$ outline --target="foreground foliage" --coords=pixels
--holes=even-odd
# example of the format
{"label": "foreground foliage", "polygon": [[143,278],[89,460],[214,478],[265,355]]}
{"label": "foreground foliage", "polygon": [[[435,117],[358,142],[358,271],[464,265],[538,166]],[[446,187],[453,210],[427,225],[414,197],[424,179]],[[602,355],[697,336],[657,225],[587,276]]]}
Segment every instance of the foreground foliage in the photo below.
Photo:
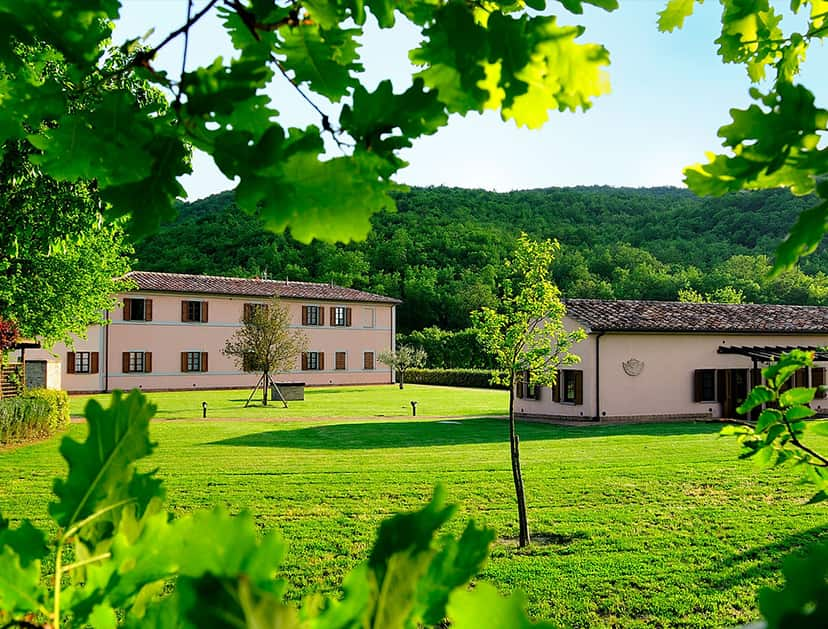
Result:
{"label": "foreground foliage", "polygon": [[[430,503],[419,511],[394,516],[382,524],[370,556],[345,579],[343,599],[310,598],[300,608],[284,601],[286,583],[277,573],[285,554],[285,543],[273,532],[261,536],[250,513],[232,516],[220,508],[172,519],[162,507],[164,489],[155,472],[138,472],[135,464],[154,450],[148,428],[154,409],[137,390],[126,397],[117,391],[108,410],[91,401],[87,408],[88,436],[83,443],[66,436],[59,449],[69,466],[68,476],[54,482],[55,501],[48,507],[59,533],[52,539],[26,519],[14,529],[0,518],[0,619],[57,627],[66,624],[99,628],[116,626],[119,612],[126,626],[260,626],[277,624],[283,627],[410,627],[439,625],[448,617],[454,626],[472,628],[495,616],[514,626],[529,626],[520,597],[502,599],[492,586],[483,585],[469,591],[466,586],[485,562],[494,531],[469,523],[458,540],[446,535],[435,546],[434,537],[456,510],[446,505],[439,487]],[[50,588],[44,585],[41,571],[45,559],[55,562]],[[175,579],[175,590],[167,596],[158,597],[168,580]]]}
{"label": "foreground foliage", "polygon": [[[188,20],[151,49],[139,47],[139,32],[117,52],[128,59],[110,75],[136,77],[164,90],[168,103],[142,102],[127,90],[102,91],[95,72],[114,55],[107,47],[121,3],[116,0],[95,0],[77,11],[71,2],[33,0],[24,4],[4,0],[0,5],[3,41],[0,51],[0,79],[6,97],[0,115],[0,140],[25,139],[41,152],[31,159],[57,180],[94,179],[114,215],[129,215],[133,234],[147,233],[173,214],[173,201],[185,194],[177,179],[189,171],[188,144],[207,152],[226,177],[239,179],[235,197],[242,210],[262,215],[269,227],[279,232],[290,226],[294,237],[306,242],[317,236],[332,241],[366,237],[373,212],[394,206],[392,176],[406,164],[398,153],[447,124],[450,114],[498,110],[503,118],[534,129],[545,124],[550,111],[587,109],[594,98],[608,91],[608,52],[600,45],[580,42],[584,28],[560,24],[543,0],[532,0],[530,13],[523,3],[493,1],[484,3],[372,0],[368,3],[313,0],[298,3],[261,0],[210,0],[200,8],[181,3]],[[383,30],[404,19],[420,31],[423,40],[408,54],[416,68],[406,89],[396,94],[387,79],[370,91],[361,84],[360,40],[370,15]],[[157,52],[181,36],[186,53],[191,27],[210,12],[217,12],[236,54],[175,76],[154,69]],[[287,127],[280,112],[263,92],[274,83],[300,92],[319,121],[305,129]],[[567,0],[558,7],[570,13],[581,14],[585,3],[612,10],[617,0]],[[43,74],[43,66],[53,57],[65,64],[65,82]],[[96,99],[94,110],[79,110],[72,106],[80,97]],[[324,137],[333,141],[341,151],[327,160]]]}
{"label": "foreground foliage", "polygon": [[[818,388],[789,386],[794,374],[801,369],[813,367],[815,355],[813,351],[791,350],[761,371],[765,383],[754,387],[738,410],[742,415],[758,407],[762,410],[755,425],[728,426],[720,432],[724,436],[735,435],[743,448],[742,458],[752,458],[761,467],[794,466],[802,471],[804,481],[816,486],[818,492],[809,500],[809,504],[822,502],[828,499],[828,459],[804,442],[807,435],[828,435],[828,421],[805,422],[817,413],[808,405],[814,400]],[[787,556],[783,569],[786,585],[780,592],[765,588],[759,592],[760,609],[767,620],[767,629],[786,628],[823,628],[828,622],[828,543],[823,542],[807,548],[805,557]]]}

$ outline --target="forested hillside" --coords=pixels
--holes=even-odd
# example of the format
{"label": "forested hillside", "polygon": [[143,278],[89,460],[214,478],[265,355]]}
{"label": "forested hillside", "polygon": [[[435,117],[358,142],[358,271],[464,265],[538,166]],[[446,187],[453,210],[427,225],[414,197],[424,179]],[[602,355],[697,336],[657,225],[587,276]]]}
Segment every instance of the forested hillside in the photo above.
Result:
{"label": "forested hillside", "polygon": [[374,215],[372,232],[365,242],[335,245],[318,242],[303,246],[286,235],[275,235],[264,230],[261,221],[235,209],[230,191],[182,206],[177,221],[137,246],[135,269],[245,276],[267,275],[279,279],[327,281],[402,298],[398,325],[402,332],[434,326],[453,331],[467,327],[469,311],[494,301],[496,280],[520,230],[538,238],[558,238],[563,247],[555,268],[556,279],[566,297],[677,299],[679,289],[690,288],[705,296],[728,286],[742,292],[746,302],[828,303],[828,256],[824,249],[803,261],[803,267],[770,281],[764,277],[774,250],[800,212],[812,202],[781,191],[741,193],[715,199],[699,198],[687,191],[673,188],[633,189],[598,187],[578,187],[500,193],[452,188],[419,188],[398,196],[399,212]]}

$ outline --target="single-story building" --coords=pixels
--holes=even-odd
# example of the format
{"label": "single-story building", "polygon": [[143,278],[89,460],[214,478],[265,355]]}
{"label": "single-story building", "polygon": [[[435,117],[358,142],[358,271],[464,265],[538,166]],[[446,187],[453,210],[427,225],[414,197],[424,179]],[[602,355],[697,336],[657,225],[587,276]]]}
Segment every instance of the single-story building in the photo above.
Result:
{"label": "single-story building", "polygon": [[394,375],[389,367],[377,361],[378,353],[395,348],[395,309],[399,299],[330,284],[134,271],[126,276],[138,286],[135,290],[117,296],[123,305],[105,314],[110,324],[90,326],[86,339],[78,339],[72,349],[60,344],[49,350],[27,350],[26,362],[61,363],[62,387],[71,392],[98,392],[116,389],[173,390],[200,388],[241,388],[254,386],[261,374],[246,372],[222,352],[227,339],[241,326],[244,315],[277,294],[290,313],[290,327],[304,331],[308,341],[307,351],[298,356],[293,370],[274,376],[280,382],[300,382],[310,385],[328,385],[393,383]]}
{"label": "single-story building", "polygon": [[[533,385],[530,374],[517,386],[516,415],[528,419],[623,421],[677,420],[737,417],[736,409],[752,386],[761,382],[761,369],[785,351],[795,348],[818,350],[828,346],[828,307],[754,304],[719,304],[623,300],[567,299],[566,329],[584,328],[588,337],[573,348],[581,363],[560,368],[556,385],[552,389]],[[815,367],[797,375],[796,386],[815,386],[827,384],[825,366],[818,363],[828,362],[828,353],[817,353]],[[822,392],[812,405],[818,412],[828,413],[828,402]]]}

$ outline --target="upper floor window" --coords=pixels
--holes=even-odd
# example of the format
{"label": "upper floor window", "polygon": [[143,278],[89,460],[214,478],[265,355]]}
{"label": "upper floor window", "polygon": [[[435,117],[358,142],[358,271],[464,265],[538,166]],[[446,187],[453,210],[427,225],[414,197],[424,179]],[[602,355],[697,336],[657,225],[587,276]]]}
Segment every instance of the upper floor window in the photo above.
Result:
{"label": "upper floor window", "polygon": [[375,308],[369,307],[363,309],[363,327],[370,328],[374,328],[376,324]]}
{"label": "upper floor window", "polygon": [[302,306],[302,325],[315,326],[320,326],[324,325],[324,309],[320,306],[313,305],[311,306]]}
{"label": "upper floor window", "polygon": [[267,305],[258,303],[245,303],[244,306],[243,317],[243,321],[247,322],[251,320],[256,313],[263,312],[267,311]]}
{"label": "upper floor window", "polygon": [[335,306],[331,308],[331,325],[336,326],[351,326],[351,307]]}
{"label": "upper floor window", "polygon": [[152,353],[141,351],[122,352],[122,369],[124,373],[148,373],[152,371]]}
{"label": "upper floor window", "polygon": [[182,322],[208,322],[208,305],[206,301],[182,301],[182,318]]}
{"label": "upper floor window", "polygon": [[152,300],[141,298],[124,298],[123,320],[128,321],[152,321]]}

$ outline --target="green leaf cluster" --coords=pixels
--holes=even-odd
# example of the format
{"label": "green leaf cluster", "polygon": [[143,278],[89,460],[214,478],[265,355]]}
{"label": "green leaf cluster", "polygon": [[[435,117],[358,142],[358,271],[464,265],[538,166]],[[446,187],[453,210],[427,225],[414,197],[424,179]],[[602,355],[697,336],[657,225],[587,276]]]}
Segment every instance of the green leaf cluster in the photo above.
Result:
{"label": "green leaf cluster", "polygon": [[[804,29],[785,32],[782,24],[784,15],[767,0],[720,0],[723,8],[721,36],[717,40],[719,54],[724,62],[743,64],[752,83],[764,81],[770,85],[766,93],[753,86],[749,92],[755,103],[746,109],[731,109],[732,122],[718,129],[727,153],[709,156],[709,162],[688,167],[685,171],[685,180],[689,188],[700,194],[720,195],[735,190],[785,187],[800,195],[815,193],[821,201],[802,215],[778,250],[774,268],[776,273],[792,267],[800,257],[814,252],[828,226],[828,189],[821,181],[828,172],[828,153],[823,146],[828,128],[828,111],[816,105],[814,94],[805,86],[796,82],[810,45],[824,40],[828,33],[828,5],[822,0],[795,0],[789,4],[791,13],[803,15]],[[665,32],[680,27],[693,10],[694,0],[671,0],[660,15],[659,28]]]}
{"label": "green leaf cluster", "polygon": [[[593,99],[609,90],[603,67],[610,63],[607,51],[600,45],[579,42],[583,27],[560,25],[543,0],[470,3],[411,0],[397,5],[386,0],[278,2],[270,0],[211,1],[191,15],[192,20],[149,50],[136,37],[117,50],[110,46],[111,29],[121,10],[120,0],[96,0],[79,9],[60,0],[30,0],[23,9],[15,2],[0,2],[0,94],[0,141],[23,140],[39,150],[31,159],[48,175],[62,181],[94,180],[112,216],[129,216],[131,234],[146,235],[172,216],[174,199],[185,195],[177,179],[190,171],[189,148],[193,145],[209,154],[226,177],[238,179],[237,204],[245,212],[263,217],[266,226],[278,232],[290,226],[294,238],[307,243],[316,236],[331,241],[361,239],[368,233],[372,213],[395,207],[390,192],[398,188],[392,178],[406,164],[399,152],[447,124],[449,114],[498,109],[503,117],[533,128],[546,122],[550,110],[588,109]],[[361,84],[363,65],[359,46],[370,13],[382,28],[392,28],[402,16],[422,32],[423,40],[409,55],[417,67],[409,87],[396,94],[387,80],[371,91]],[[153,68],[157,52],[212,10],[218,13],[235,53],[174,77]],[[285,89],[298,90],[319,117],[317,124],[301,129],[280,125],[279,105],[263,93],[280,82]],[[146,92],[134,88],[143,82],[162,91],[164,98],[145,98]],[[343,154],[331,157],[322,139],[327,134]],[[581,0],[567,0],[562,7],[577,14],[583,11]],[[593,0],[589,3],[611,11],[616,0]],[[48,70],[53,64],[61,67],[59,74]]]}
{"label": "green leaf cluster", "polygon": [[[467,587],[484,565],[495,531],[469,522],[459,537],[437,534],[455,512],[438,486],[430,502],[421,510],[396,515],[382,523],[369,556],[343,582],[343,597],[311,596],[299,605],[286,601],[286,581],[278,575],[287,545],[274,531],[261,535],[251,513],[232,515],[220,508],[173,518],[163,508],[163,487],[155,472],[138,472],[137,464],[156,448],[149,436],[150,419],[156,410],[137,390],[126,396],[116,391],[107,410],[92,400],[86,410],[89,431],[84,442],[65,437],[60,450],[69,467],[67,478],[54,482],[56,500],[48,509],[59,529],[52,538],[26,520],[14,527],[0,517],[0,622],[15,624],[36,622],[51,626],[138,627],[274,626],[316,629],[351,627],[383,627],[478,626],[488,618],[499,618],[503,627],[531,627],[521,596],[503,599],[492,586]],[[54,565],[53,572],[44,572],[44,565]]]}
{"label": "green leaf cluster", "polygon": [[741,458],[753,458],[759,466],[772,467],[788,464],[802,469],[805,480],[815,485],[819,491],[809,501],[813,503],[828,499],[828,460],[804,444],[803,440],[806,434],[828,434],[828,422],[818,421],[806,423],[806,419],[813,417],[816,413],[809,405],[817,393],[817,388],[791,386],[791,379],[798,370],[813,366],[814,353],[810,351],[794,350],[781,355],[779,359],[762,370],[764,383],[754,387],[736,411],[741,414],[746,414],[755,409],[762,409],[755,424],[728,425],[721,432],[722,436],[735,436],[742,447]]}

